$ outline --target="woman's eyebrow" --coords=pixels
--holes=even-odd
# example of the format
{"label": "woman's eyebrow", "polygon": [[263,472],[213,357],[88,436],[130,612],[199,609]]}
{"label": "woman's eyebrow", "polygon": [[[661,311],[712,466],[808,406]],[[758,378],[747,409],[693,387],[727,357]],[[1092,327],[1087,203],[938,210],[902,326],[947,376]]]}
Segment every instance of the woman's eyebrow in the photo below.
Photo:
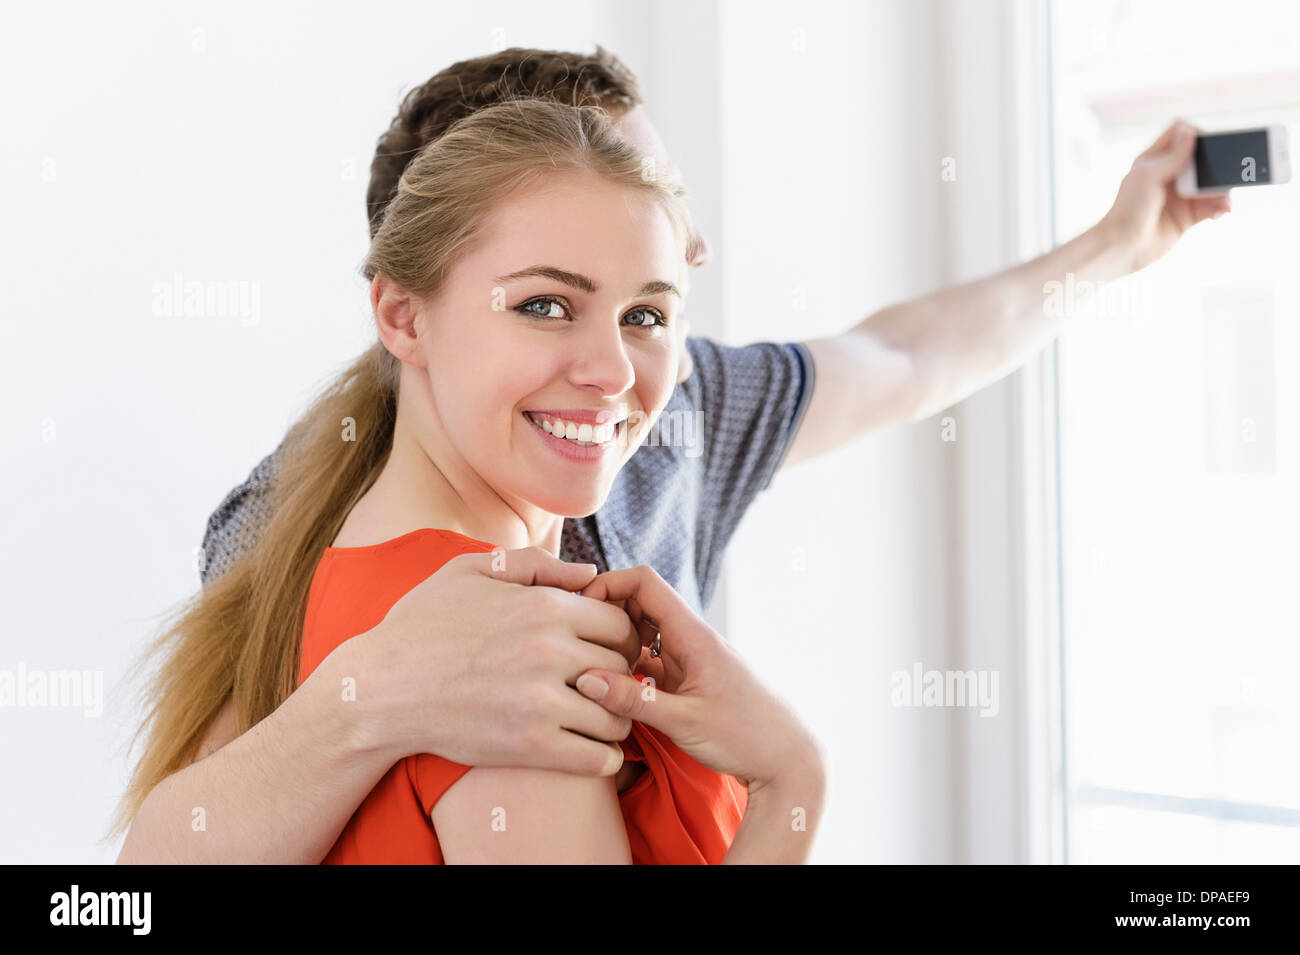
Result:
{"label": "woman's eyebrow", "polygon": [[[543,277],[555,280],[587,293],[596,293],[599,289],[598,283],[586,276],[553,266],[537,265],[498,277],[494,280],[501,283],[528,277]],[[674,284],[662,280],[656,280],[645,283],[634,295],[642,296],[670,293],[682,299],[682,294]]]}
{"label": "woman's eyebrow", "polygon": [[676,286],[669,282],[661,280],[656,280],[647,283],[638,290],[636,296],[648,296],[666,293],[672,294],[681,299],[683,296]]}

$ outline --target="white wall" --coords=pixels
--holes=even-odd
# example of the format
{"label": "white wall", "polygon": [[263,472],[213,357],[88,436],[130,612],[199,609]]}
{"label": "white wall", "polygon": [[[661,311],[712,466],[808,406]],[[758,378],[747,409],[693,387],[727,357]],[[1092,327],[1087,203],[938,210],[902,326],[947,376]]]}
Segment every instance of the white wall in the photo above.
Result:
{"label": "white wall", "polygon": [[[935,422],[891,429],[784,472],[751,511],[729,548],[726,595],[729,634],[765,676],[799,706],[831,751],[833,777],[830,804],[815,859],[827,862],[931,862],[951,859],[956,841],[949,713],[943,710],[899,709],[889,705],[889,676],[918,662],[944,667],[950,642],[946,454]],[[879,308],[939,286],[944,273],[939,190],[941,74],[934,69],[938,25],[935,3],[766,3],[724,3],[721,8],[725,220],[719,259],[725,282],[726,340],[806,340],[846,329]]]}
{"label": "white wall", "polygon": [[[936,287],[946,275],[937,161],[944,154],[939,2],[698,4],[642,5],[496,3],[482,13],[449,5],[295,6],[138,4],[130,15],[85,5],[70,32],[65,11],[23,7],[0,42],[8,98],[3,285],[0,289],[0,363],[7,413],[0,490],[0,579],[6,606],[1,665],[102,670],[109,693],[163,611],[195,589],[194,552],[210,509],[276,442],[315,386],[370,338],[364,288],[355,271],[366,246],[363,195],[373,146],[403,91],[451,61],[505,45],[614,49],[643,77],[653,117],[685,173],[716,260],[699,274],[689,307],[694,331],[734,343],[812,338],[842,330],[883,305]],[[949,452],[934,421],[893,429],[782,474],[739,529],[711,616],[826,738],[834,759],[833,797],[816,858],[821,861],[946,861],[962,854],[951,712],[889,707],[888,675],[915,662],[947,667],[953,646]],[[95,845],[125,779],[126,701],[110,695],[110,711],[98,721],[56,711],[0,710],[0,760],[10,778],[0,819],[0,861],[111,861],[116,847]],[[255,282],[260,296],[257,318],[155,316],[152,286],[180,272],[187,279]],[[795,287],[806,291],[806,311],[791,308]]]}

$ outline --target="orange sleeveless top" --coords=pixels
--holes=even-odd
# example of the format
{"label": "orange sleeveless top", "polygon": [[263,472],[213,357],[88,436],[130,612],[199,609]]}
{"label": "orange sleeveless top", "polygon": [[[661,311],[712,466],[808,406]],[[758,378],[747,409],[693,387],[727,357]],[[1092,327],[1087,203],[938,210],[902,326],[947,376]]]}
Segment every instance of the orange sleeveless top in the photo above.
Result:
{"label": "orange sleeveless top", "polygon": [[[747,804],[747,790],[736,778],[703,767],[655,729],[634,721],[630,735],[621,744],[626,760],[645,763],[645,770],[619,798],[634,864],[716,864],[722,861],[734,838]],[[327,548],[315,571],[306,609],[298,678],[299,685],[341,643],[376,626],[402,596],[460,553],[492,551],[495,546],[448,530],[425,528],[371,547]],[[392,767],[362,802],[323,861],[327,864],[444,864],[444,860],[430,814],[438,799],[471,768],[431,754],[408,756]]]}

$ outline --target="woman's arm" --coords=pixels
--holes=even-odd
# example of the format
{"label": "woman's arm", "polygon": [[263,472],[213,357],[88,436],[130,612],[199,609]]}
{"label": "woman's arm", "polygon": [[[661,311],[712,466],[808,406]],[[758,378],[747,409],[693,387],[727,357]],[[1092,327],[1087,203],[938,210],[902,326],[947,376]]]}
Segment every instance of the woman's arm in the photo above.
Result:
{"label": "woman's arm", "polygon": [[811,852],[813,838],[821,821],[826,787],[826,775],[819,749],[805,763],[793,763],[784,775],[762,787],[751,786],[745,813],[735,838],[724,860],[724,864],[804,864]]}
{"label": "woman's arm", "polygon": [[[455,783],[434,806],[431,817],[447,864],[631,864],[630,847],[613,780],[537,770],[475,768]],[[751,788],[744,817],[723,863],[727,864],[801,864],[806,862],[822,814],[826,781],[819,751],[814,747],[805,758],[793,760],[775,781]]]}
{"label": "woman's arm", "polygon": [[[631,864],[630,847],[613,778],[582,777],[544,770],[474,768],[453,784],[435,805],[430,816],[447,864]],[[821,750],[814,741],[806,751],[783,760],[777,776],[770,783],[751,784],[745,814],[723,864],[801,864],[806,862],[822,815],[826,782]]]}
{"label": "woman's arm", "polygon": [[472,768],[437,801],[430,816],[447,864],[631,864],[630,848],[613,777],[582,777],[546,770],[502,768]]}
{"label": "woman's arm", "polygon": [[622,607],[638,629],[644,644],[651,645],[656,634],[661,638],[658,657],[645,653],[638,662],[637,672],[654,678],[650,686],[624,674],[592,670],[580,676],[578,690],[609,710],[658,728],[693,759],[717,772],[731,775],[747,786],[748,802],[742,822],[723,861],[728,864],[745,863],[791,864],[807,861],[821,817],[827,784],[827,758],[823,747],[786,702],[766,688],[735,651],[650,567],[645,566],[602,573],[581,593]]}

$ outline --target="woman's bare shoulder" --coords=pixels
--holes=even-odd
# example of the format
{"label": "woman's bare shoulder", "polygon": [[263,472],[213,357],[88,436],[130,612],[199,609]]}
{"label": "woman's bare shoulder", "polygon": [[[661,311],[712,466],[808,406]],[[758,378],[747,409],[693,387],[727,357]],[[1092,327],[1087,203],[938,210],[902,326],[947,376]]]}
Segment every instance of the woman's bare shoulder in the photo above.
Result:
{"label": "woman's bare shoulder", "polygon": [[479,767],[471,769],[446,791],[434,806],[430,816],[447,863],[492,864],[631,864],[630,848],[613,777],[591,777],[544,769]]}

